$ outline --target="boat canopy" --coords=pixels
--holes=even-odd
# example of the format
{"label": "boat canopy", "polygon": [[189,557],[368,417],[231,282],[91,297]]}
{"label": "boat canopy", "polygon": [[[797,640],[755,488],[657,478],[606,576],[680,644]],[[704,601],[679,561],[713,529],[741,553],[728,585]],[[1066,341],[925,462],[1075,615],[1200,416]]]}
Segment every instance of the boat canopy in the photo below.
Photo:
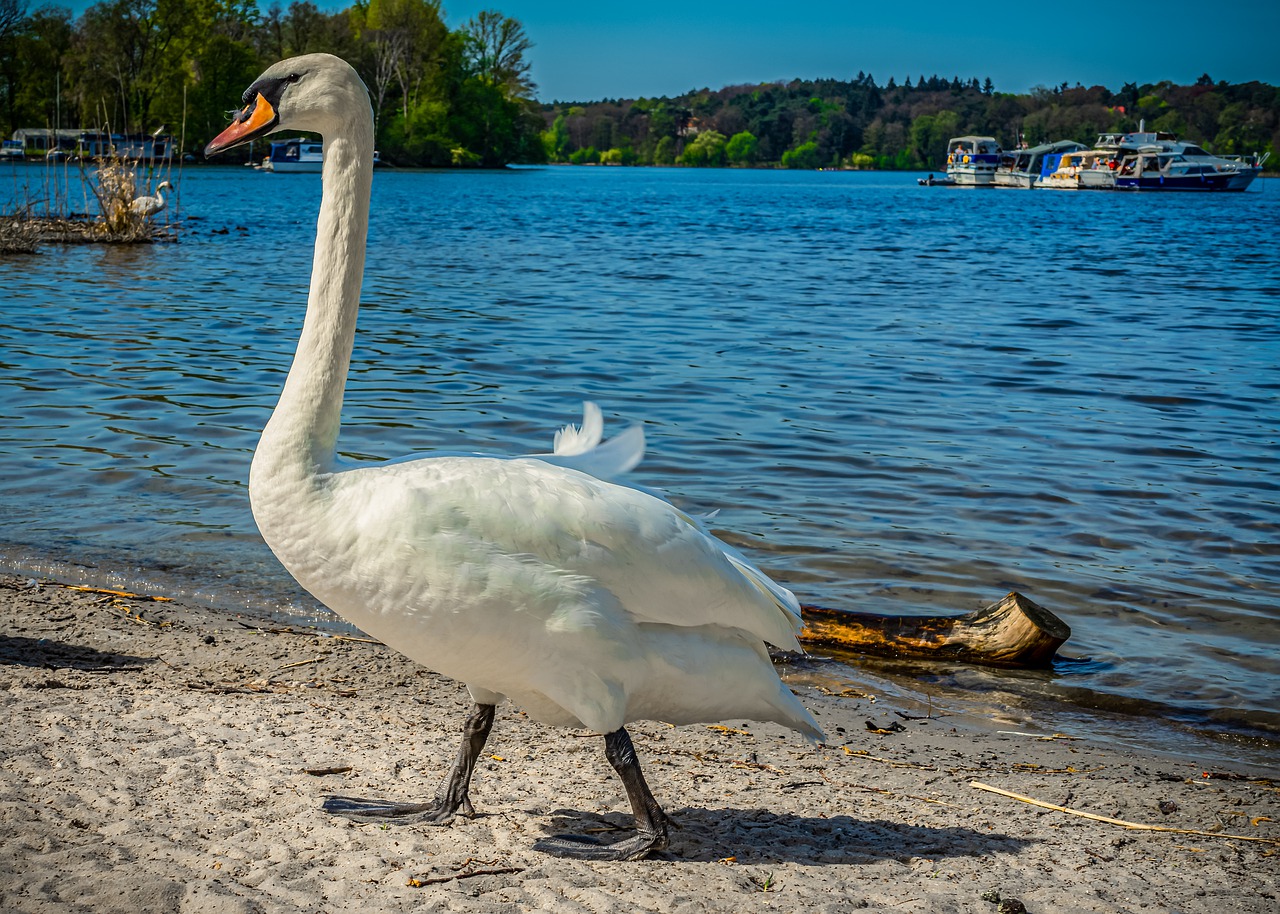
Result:
{"label": "boat canopy", "polygon": [[1039,156],[1056,153],[1076,152],[1087,148],[1084,144],[1068,140],[1064,140],[1051,143],[1043,144],[1018,151],[1023,155]]}
{"label": "boat canopy", "polygon": [[322,142],[315,140],[295,138],[281,141],[275,141],[270,144],[270,157],[272,161],[296,161],[304,153],[318,156],[322,154],[323,146]]}
{"label": "boat canopy", "polygon": [[955,151],[958,147],[967,152],[995,153],[1001,150],[995,137],[985,136],[964,136],[948,140],[948,150]]}

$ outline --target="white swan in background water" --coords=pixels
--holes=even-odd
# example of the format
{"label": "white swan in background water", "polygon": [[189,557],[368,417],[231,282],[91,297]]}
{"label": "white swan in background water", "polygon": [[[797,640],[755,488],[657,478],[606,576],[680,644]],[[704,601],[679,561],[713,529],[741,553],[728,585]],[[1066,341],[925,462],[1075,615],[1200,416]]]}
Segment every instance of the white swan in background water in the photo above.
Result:
{"label": "white swan in background water", "polygon": [[167,202],[162,192],[165,189],[172,189],[173,185],[166,179],[157,186],[153,195],[145,195],[137,197],[130,203],[130,209],[134,214],[144,217],[149,217],[158,213],[165,209]]}
{"label": "white swan in background water", "polygon": [[798,652],[798,601],[685,514],[655,495],[611,480],[638,463],[644,444],[638,429],[603,445],[600,412],[588,404],[582,429],[563,430],[551,455],[525,457],[435,456],[362,466],[341,466],[334,456],[363,275],[373,159],[373,120],[367,89],[350,65],[331,55],[313,54],[276,63],[245,92],[243,111],[205,150],[209,155],[281,129],[315,132],[324,137],[323,187],[308,304],[296,355],[251,464],[250,495],[255,521],[278,559],[302,585],[336,613],[410,658],[466,685],[474,701],[457,760],[431,802],[397,803],[341,797],[326,800],[327,811],[359,819],[441,824],[474,812],[467,793],[472,771],[504,696],[544,724],[585,728],[604,734],[606,756],[624,783],[635,815],[636,834],[610,845],[569,835],[537,842],[544,851],[591,859],[636,859],[667,846],[667,819],[645,782],[624,724],[650,718],[678,724],[747,718],[781,723],[814,740],[823,736],[814,719],[778,679],[765,644]]}

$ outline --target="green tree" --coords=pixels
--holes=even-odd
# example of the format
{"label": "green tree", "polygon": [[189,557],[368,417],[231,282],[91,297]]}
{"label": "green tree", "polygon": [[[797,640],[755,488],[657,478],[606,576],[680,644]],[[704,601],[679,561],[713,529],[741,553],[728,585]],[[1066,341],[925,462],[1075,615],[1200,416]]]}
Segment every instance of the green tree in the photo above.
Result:
{"label": "green tree", "polygon": [[665,166],[675,165],[675,140],[670,136],[662,136],[655,145],[652,159],[654,165]]}
{"label": "green tree", "polygon": [[80,19],[68,58],[70,96],[77,103],[80,122],[98,125],[109,122],[114,129],[151,132],[159,125],[153,105],[159,92],[174,85],[182,86],[185,78],[184,66],[202,27],[208,25],[208,16],[191,0],[108,0],[90,7]]}
{"label": "green tree", "polygon": [[713,130],[709,130],[698,133],[691,142],[687,144],[680,158],[680,163],[687,166],[700,167],[715,167],[724,166],[726,159],[726,140],[724,135]]}
{"label": "green tree", "polygon": [[551,127],[543,133],[542,140],[547,160],[553,162],[563,162],[567,160],[570,142],[565,116],[562,112],[555,119]]}
{"label": "green tree", "polygon": [[367,5],[353,7],[350,17],[356,33],[367,50],[367,60],[371,71],[374,108],[379,128],[383,127],[387,116],[398,114],[400,121],[396,129],[403,138],[411,135],[410,112],[423,101],[435,101],[442,90],[434,78],[440,72],[448,31],[442,20],[438,0],[368,0]]}
{"label": "green tree", "polygon": [[260,62],[251,47],[224,34],[212,34],[191,60],[191,84],[186,107],[186,151],[196,152],[226,126],[227,99],[237,99],[261,70]]}
{"label": "green tree", "polygon": [[953,110],[943,110],[934,115],[922,115],[913,121],[910,129],[911,153],[916,162],[932,168],[941,168],[946,160],[948,140],[960,134],[960,116]]}
{"label": "green tree", "polygon": [[457,99],[458,106],[455,121],[464,146],[479,157],[480,165],[493,167],[516,161],[540,161],[543,155],[533,97],[534,85],[529,77],[530,65],[525,55],[532,45],[519,22],[494,11],[484,11],[469,21],[463,30],[466,77]]}
{"label": "green tree", "polygon": [[823,163],[819,151],[817,141],[810,140],[793,149],[787,150],[783,155],[781,159],[782,166],[789,169],[816,169],[822,167]]}
{"label": "green tree", "polygon": [[466,35],[468,55],[474,75],[482,80],[501,87],[506,95],[513,98],[531,99],[535,88],[530,76],[531,65],[526,56],[533,45],[519,22],[496,11],[488,10],[480,13],[466,24],[462,32]]}
{"label": "green tree", "polygon": [[[60,108],[60,89],[67,81],[61,64],[70,49],[75,32],[69,10],[53,7],[42,7],[30,15],[9,24],[8,38],[0,43],[0,72],[2,76],[3,114],[7,122],[5,136],[22,127],[68,125],[78,122],[62,115]],[[21,9],[26,4],[17,2],[10,9]]]}
{"label": "green tree", "polygon": [[733,135],[728,141],[725,148],[726,157],[731,164],[743,166],[756,164],[759,157],[759,141],[754,135],[746,131],[742,131]]}
{"label": "green tree", "polygon": [[27,26],[26,0],[0,0],[0,112],[8,125],[8,133],[17,129],[16,122],[21,71],[18,49],[21,34]]}

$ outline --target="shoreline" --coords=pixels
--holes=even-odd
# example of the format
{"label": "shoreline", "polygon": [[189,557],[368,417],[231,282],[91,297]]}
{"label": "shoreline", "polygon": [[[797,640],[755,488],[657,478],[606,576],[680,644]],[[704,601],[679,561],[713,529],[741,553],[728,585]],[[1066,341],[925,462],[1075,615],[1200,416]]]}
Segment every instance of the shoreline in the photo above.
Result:
{"label": "shoreline", "polygon": [[[1167,699],[1078,685],[1054,690],[1045,688],[1046,680],[1062,686],[1068,678],[1051,671],[1006,669],[971,665],[940,658],[926,661],[844,653],[833,647],[811,647],[810,686],[836,691],[844,689],[894,696],[903,708],[919,714],[934,708],[991,732],[1001,729],[1073,728],[1111,746],[1206,764],[1224,764],[1280,773],[1280,732],[1249,718],[1250,711],[1173,704]],[[235,582],[216,575],[196,578],[192,567],[161,568],[138,564],[139,557],[98,555],[79,562],[54,553],[31,550],[0,550],[0,576],[164,595],[195,608],[223,615],[240,615],[277,626],[303,626],[328,636],[362,634],[306,593],[285,572],[252,590],[246,589],[245,580],[268,572],[252,565]],[[1067,663],[1089,663],[1091,658],[1077,656],[1079,647],[1069,640],[1060,650]]]}
{"label": "shoreline", "polygon": [[[924,718],[913,703],[817,687],[805,667],[788,673],[787,680],[827,729],[831,743],[814,748],[779,726],[739,722],[676,728],[648,721],[629,726],[651,786],[675,822],[670,851],[629,865],[560,860],[530,849],[543,833],[626,824],[626,799],[592,734],[541,727],[505,704],[474,780],[477,817],[445,827],[355,825],[320,812],[329,793],[425,798],[451,758],[467,700],[462,686],[418,667],[379,644],[184,603],[135,599],[47,584],[31,588],[25,575],[0,575],[0,699],[9,725],[0,749],[0,909],[13,912],[130,911],[419,910],[498,912],[531,910],[739,912],[748,906],[786,910],[997,911],[991,890],[1041,912],[1254,912],[1276,902],[1280,830],[1276,769],[1255,765],[1232,769],[1097,743],[1087,733],[1039,734],[957,718]],[[1076,812],[1048,809],[972,786],[974,781]],[[1076,814],[1083,813],[1179,831],[1138,830]]]}

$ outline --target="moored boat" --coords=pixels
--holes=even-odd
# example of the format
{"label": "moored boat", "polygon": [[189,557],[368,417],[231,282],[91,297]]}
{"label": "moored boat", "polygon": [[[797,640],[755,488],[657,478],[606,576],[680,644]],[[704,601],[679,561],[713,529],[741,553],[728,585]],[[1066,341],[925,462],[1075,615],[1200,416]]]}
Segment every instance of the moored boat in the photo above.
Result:
{"label": "moored boat", "polygon": [[971,187],[993,187],[996,168],[999,163],[1001,149],[995,138],[982,136],[965,136],[948,140],[947,176],[958,186]]}
{"label": "moored boat", "polygon": [[1141,131],[1129,134],[1102,134],[1095,148],[1108,156],[1115,165],[1115,185],[1116,189],[1170,191],[1245,191],[1261,171],[1267,156],[1215,156],[1196,144],[1178,140],[1173,134]]}
{"label": "moored boat", "polygon": [[1063,190],[1110,190],[1116,186],[1116,177],[1112,167],[1111,153],[1100,150],[1079,150],[1048,155],[1044,159],[1042,175],[1035,182],[1035,188]]}
{"label": "moored boat", "polygon": [[1052,143],[1001,152],[994,177],[994,186],[1031,189],[1036,186],[1036,182],[1042,175],[1044,159],[1048,155],[1079,151],[1086,149],[1085,145],[1074,141],[1065,140]]}
{"label": "moored boat", "polygon": [[265,170],[284,173],[311,172],[316,173],[321,172],[323,163],[323,146],[321,142],[301,139],[292,139],[271,143],[270,154],[261,166]]}

